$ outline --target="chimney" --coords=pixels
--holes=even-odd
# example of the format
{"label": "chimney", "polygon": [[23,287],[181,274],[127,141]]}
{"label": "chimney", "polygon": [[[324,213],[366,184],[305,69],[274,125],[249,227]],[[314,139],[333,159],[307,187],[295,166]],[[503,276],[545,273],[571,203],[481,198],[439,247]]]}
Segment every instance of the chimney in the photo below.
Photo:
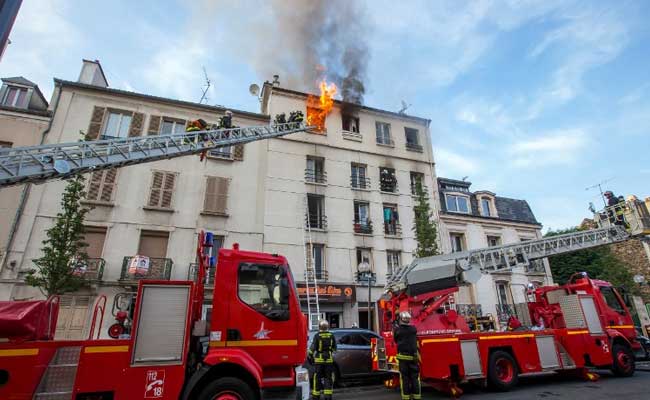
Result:
{"label": "chimney", "polygon": [[80,83],[107,88],[109,86],[100,63],[97,59],[93,61],[84,59],[82,61],[82,68],[78,80],[79,84]]}
{"label": "chimney", "polygon": [[275,74],[277,75],[273,75],[273,83],[272,81],[273,86],[278,87],[280,86],[279,75]]}

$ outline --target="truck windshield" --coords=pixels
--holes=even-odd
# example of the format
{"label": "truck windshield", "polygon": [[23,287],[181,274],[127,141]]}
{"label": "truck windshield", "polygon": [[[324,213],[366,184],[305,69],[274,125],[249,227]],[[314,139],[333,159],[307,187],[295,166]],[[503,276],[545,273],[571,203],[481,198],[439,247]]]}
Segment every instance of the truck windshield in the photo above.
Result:
{"label": "truck windshield", "polygon": [[622,314],[624,313],[624,309],[622,305],[619,301],[612,287],[602,286],[599,288],[602,296],[605,301],[609,307],[618,312]]}
{"label": "truck windshield", "polygon": [[242,301],[260,313],[273,320],[289,320],[289,281],[285,269],[278,265],[271,265],[248,263],[242,263],[239,267],[238,291],[239,297]]}

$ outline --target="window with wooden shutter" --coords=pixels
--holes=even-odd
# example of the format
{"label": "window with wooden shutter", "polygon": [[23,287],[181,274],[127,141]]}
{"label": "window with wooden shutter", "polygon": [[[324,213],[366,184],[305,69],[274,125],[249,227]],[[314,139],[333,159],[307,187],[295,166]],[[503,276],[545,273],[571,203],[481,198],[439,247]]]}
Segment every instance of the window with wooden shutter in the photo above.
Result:
{"label": "window with wooden shutter", "polygon": [[103,107],[99,107],[95,106],[92,113],[90,122],[88,130],[85,137],[89,140],[94,140],[98,138],[102,129],[102,126],[106,109]]}
{"label": "window with wooden shutter", "polygon": [[221,177],[207,177],[206,184],[206,189],[204,201],[204,212],[208,213],[223,214],[227,214],[227,203],[229,183],[229,179]]}
{"label": "window with wooden shutter", "polygon": [[234,146],[233,157],[233,159],[239,161],[243,161],[244,155],[244,146],[243,144],[239,144]]}
{"label": "window with wooden shutter", "polygon": [[148,204],[149,207],[165,208],[170,209],[172,208],[172,204],[173,192],[175,185],[176,174],[172,172],[153,171],[152,182]]}
{"label": "window with wooden shutter", "polygon": [[160,129],[160,125],[162,117],[161,116],[151,115],[150,117],[149,124],[147,132],[148,135],[155,135],[159,134]]}
{"label": "window with wooden shutter", "polygon": [[144,114],[142,113],[134,113],[132,117],[128,136],[130,137],[137,136],[141,136],[142,134],[144,123]]}
{"label": "window with wooden shutter", "polygon": [[111,170],[96,171],[90,174],[87,193],[86,194],[86,200],[91,201],[96,201],[110,203],[113,199],[113,193],[116,185],[117,169],[109,169]]}

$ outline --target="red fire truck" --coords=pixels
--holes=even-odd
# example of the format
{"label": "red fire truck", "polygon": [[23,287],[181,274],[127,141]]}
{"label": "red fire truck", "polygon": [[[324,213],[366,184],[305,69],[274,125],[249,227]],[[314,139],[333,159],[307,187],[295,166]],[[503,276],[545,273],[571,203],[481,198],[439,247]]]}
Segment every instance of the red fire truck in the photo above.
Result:
{"label": "red fire truck", "polygon": [[[130,327],[113,327],[112,334],[124,332],[118,339],[100,339],[106,297],[97,301],[88,340],[53,340],[58,312],[57,296],[44,301],[0,302],[0,399],[68,399],[83,400],[146,399],[257,400],[271,396],[301,398],[308,398],[308,374],[301,366],[306,357],[307,323],[301,311],[293,277],[284,256],[239,250],[237,244],[231,249],[222,249],[214,255],[212,234],[200,232],[197,242],[198,273],[196,281],[140,281],[129,315]],[[176,135],[140,137],[26,147],[0,151],[0,187],[25,182],[41,182],[90,171],[202,153],[216,147],[234,145],[311,129],[299,120],[288,123],[269,126],[213,130]],[[201,316],[208,268],[215,268],[212,321],[202,321]]]}
{"label": "red fire truck", "polygon": [[[527,287],[524,294],[526,301],[515,305],[506,330],[480,329],[480,324],[472,323],[473,327],[453,308],[453,296],[459,289],[459,285],[476,282],[482,273],[510,270],[549,256],[626,240],[632,237],[646,238],[650,231],[650,217],[644,203],[633,201],[596,215],[601,228],[510,245],[418,259],[394,275],[387,284],[385,294],[378,304],[383,338],[373,343],[373,369],[391,371],[396,374],[385,383],[391,388],[397,385],[396,347],[392,337],[392,328],[400,311],[411,311],[412,323],[417,327],[422,381],[455,397],[461,394],[460,384],[472,381],[488,385],[498,390],[507,390],[517,384],[519,376],[549,372],[572,373],[590,380],[597,380],[597,375],[590,371],[593,367],[610,369],[618,376],[631,376],[635,370],[635,353],[641,350],[627,303],[627,296],[608,282],[592,279],[583,273],[576,273],[567,284],[559,286]],[[624,215],[626,223],[622,224],[611,216]]]}

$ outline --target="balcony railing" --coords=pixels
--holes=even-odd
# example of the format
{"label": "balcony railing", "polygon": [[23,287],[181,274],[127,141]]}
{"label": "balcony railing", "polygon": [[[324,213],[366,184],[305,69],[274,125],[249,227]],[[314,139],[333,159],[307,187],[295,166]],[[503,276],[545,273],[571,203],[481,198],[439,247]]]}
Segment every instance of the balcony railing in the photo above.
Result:
{"label": "balcony railing", "polygon": [[380,180],[380,189],[382,192],[393,193],[397,193],[398,191],[398,187],[396,179],[394,177],[390,178],[385,178]]}
{"label": "balcony railing", "polygon": [[422,152],[423,150],[423,149],[422,145],[415,143],[406,142],[406,149],[412,151]]}
{"label": "balcony railing", "polygon": [[384,231],[385,235],[390,236],[401,236],[402,232],[401,225],[399,222],[384,222]]}
{"label": "balcony railing", "polygon": [[372,222],[373,221],[367,220],[363,221],[354,221],[353,224],[354,232],[358,234],[372,234],[373,231]]}
{"label": "balcony railing", "polygon": [[456,304],[456,310],[458,314],[467,317],[475,317],[477,318],[483,316],[481,304]]}
{"label": "balcony railing", "polygon": [[[196,281],[198,273],[198,266],[200,266],[196,263],[192,263],[189,265],[188,272],[188,277],[187,279],[192,281]],[[216,272],[216,268],[209,268],[208,271],[207,282],[204,283],[210,285],[214,283],[215,276]]]}
{"label": "balcony railing", "polygon": [[512,316],[516,316],[516,312],[514,306],[510,304],[496,304],[497,317],[500,322],[502,323],[507,322],[511,315]]}
{"label": "balcony railing", "polygon": [[370,189],[371,185],[370,178],[351,175],[351,187],[354,189]]}
{"label": "balcony railing", "polygon": [[327,218],[325,215],[313,214],[306,214],[305,217],[305,228],[327,230]]}
{"label": "balcony railing", "polygon": [[[417,185],[414,183],[413,182],[410,186],[411,190],[411,194],[415,196],[416,194],[417,196]],[[421,185],[423,193],[426,195],[428,195],[428,190],[427,186],[423,185]]]}
{"label": "balcony railing", "polygon": [[76,264],[73,270],[73,274],[85,280],[98,281],[102,280],[105,264],[105,260],[102,258],[88,258]]}
{"label": "balcony railing", "polygon": [[327,176],[326,172],[322,171],[317,171],[310,169],[305,169],[305,182],[309,183],[313,183],[324,184],[327,182]]}
{"label": "balcony railing", "polygon": [[532,260],[526,265],[525,270],[526,268],[526,273],[539,274],[545,274],[546,272],[545,266],[543,260]]}
{"label": "balcony railing", "polygon": [[376,139],[376,143],[380,145],[390,146],[394,146],[394,142],[392,138],[383,138],[378,136]]}
{"label": "balcony railing", "polygon": [[136,266],[132,265],[133,256],[124,256],[120,280],[127,281],[136,281],[141,279],[162,280],[170,280],[173,263],[172,259],[168,258],[148,258],[148,263],[146,262],[147,258],[140,258],[140,263]]}
{"label": "balcony railing", "polygon": [[317,280],[327,281],[328,279],[328,271],[324,269],[320,268],[315,269],[306,270],[305,273],[305,280],[308,281],[313,281],[314,277]]}

